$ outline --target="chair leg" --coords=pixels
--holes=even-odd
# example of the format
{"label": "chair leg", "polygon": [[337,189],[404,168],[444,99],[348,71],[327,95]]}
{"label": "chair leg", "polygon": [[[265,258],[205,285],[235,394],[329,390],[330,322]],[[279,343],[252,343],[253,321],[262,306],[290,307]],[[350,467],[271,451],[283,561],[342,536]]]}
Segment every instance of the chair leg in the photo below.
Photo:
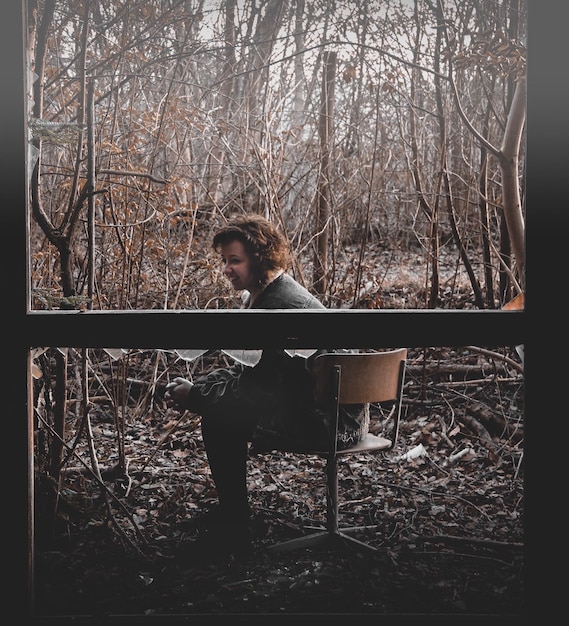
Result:
{"label": "chair leg", "polygon": [[268,550],[273,551],[281,551],[298,549],[324,545],[330,541],[332,534],[327,531],[318,531],[320,532],[315,532],[308,535],[292,539],[269,546]]}
{"label": "chair leg", "polygon": [[336,536],[342,540],[344,544],[351,545],[355,546],[356,549],[366,551],[370,551],[376,553],[378,552],[378,549],[368,544],[346,534],[340,531]]}
{"label": "chair leg", "polygon": [[377,549],[340,531],[338,525],[339,506],[338,501],[338,478],[337,457],[330,455],[326,464],[327,490],[326,498],[327,504],[327,515],[326,530],[317,532],[301,537],[282,542],[269,547],[270,551],[280,551],[319,546],[325,546],[334,547],[338,545],[343,546],[353,546],[359,550],[377,552]]}
{"label": "chair leg", "polygon": [[326,466],[326,484],[327,488],[326,493],[327,515],[327,530],[332,533],[338,533],[338,517],[339,513],[338,496],[338,474],[337,457],[330,452]]}
{"label": "chair leg", "polygon": [[273,552],[315,547],[347,547],[352,546],[359,550],[377,552],[376,548],[341,532],[320,531],[304,536],[278,543],[268,547],[268,550]]}

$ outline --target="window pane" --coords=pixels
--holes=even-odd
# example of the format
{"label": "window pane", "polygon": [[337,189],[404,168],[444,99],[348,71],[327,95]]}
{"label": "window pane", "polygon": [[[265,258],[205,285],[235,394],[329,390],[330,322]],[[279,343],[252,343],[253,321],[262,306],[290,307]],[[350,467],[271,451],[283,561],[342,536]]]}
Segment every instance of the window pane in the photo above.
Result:
{"label": "window pane", "polygon": [[[91,614],[138,615],[202,614],[214,607],[217,613],[250,612],[349,612],[350,607],[376,613],[454,613],[457,595],[474,603],[472,613],[512,614],[521,610],[524,531],[524,437],[525,385],[520,356],[515,349],[502,346],[483,349],[467,346],[456,348],[411,348],[408,354],[401,425],[395,448],[377,457],[358,457],[342,463],[340,488],[346,500],[340,510],[341,523],[361,526],[359,537],[381,550],[381,568],[370,555],[366,561],[349,550],[300,551],[271,560],[263,550],[277,541],[302,534],[302,526],[323,524],[326,507],[322,459],[283,452],[249,455],[247,475],[249,497],[256,519],[255,557],[247,566],[247,584],[243,583],[243,568],[211,565],[202,568],[180,556],[184,542],[195,540],[199,516],[216,503],[216,492],[207,463],[198,414],[173,412],[164,402],[164,385],[176,375],[196,379],[213,368],[233,365],[227,354],[214,350],[191,359],[174,351],[53,348],[33,351],[34,507],[35,606],[38,616]],[[371,405],[374,434],[386,433],[391,422],[380,406]],[[314,586],[325,585],[326,605],[315,606]],[[460,582],[471,576],[467,597],[462,595]],[[342,584],[350,589],[350,595],[329,593]],[[407,590],[404,607],[396,590]],[[289,589],[295,582],[301,587],[297,594]]]}
{"label": "window pane", "polygon": [[[87,12],[57,1],[52,15],[44,5],[29,15],[29,174],[31,183],[30,266],[31,308],[37,310],[228,309],[241,303],[223,276],[211,244],[212,233],[236,212],[263,212],[286,233],[294,255],[293,275],[333,309],[495,309],[524,290],[525,120],[525,65],[526,5],[519,2],[516,12],[496,3],[481,3],[464,13],[454,2],[441,3],[442,16],[436,16],[429,4],[403,3],[398,11],[376,0],[357,5],[342,1],[293,13],[290,6],[222,3],[144,4],[123,12],[111,2]],[[452,82],[440,76],[452,71],[461,107],[456,106]],[[452,37],[436,29],[438,23],[452,30]]]}

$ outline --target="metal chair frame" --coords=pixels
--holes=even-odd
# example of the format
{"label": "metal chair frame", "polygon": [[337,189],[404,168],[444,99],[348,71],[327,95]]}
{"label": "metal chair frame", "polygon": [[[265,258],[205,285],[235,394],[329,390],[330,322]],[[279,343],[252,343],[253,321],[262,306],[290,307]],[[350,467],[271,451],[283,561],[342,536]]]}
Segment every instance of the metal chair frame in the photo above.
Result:
{"label": "metal chair frame", "polygon": [[[349,455],[378,453],[392,448],[397,440],[400,420],[407,353],[406,347],[382,352],[369,352],[350,354],[326,353],[315,358],[313,366],[316,377],[315,388],[315,400],[320,403],[331,403],[335,416],[333,434],[330,447],[327,451],[309,451],[302,454],[313,454],[326,458],[325,470],[327,491],[326,496],[326,529],[270,546],[269,550],[290,550],[325,545],[350,544],[361,550],[376,551],[374,547],[346,534],[358,529],[358,527],[339,528],[338,473],[338,459]],[[362,441],[345,449],[337,450],[338,417],[341,404],[393,403],[388,417],[395,420],[391,439],[369,433]]]}

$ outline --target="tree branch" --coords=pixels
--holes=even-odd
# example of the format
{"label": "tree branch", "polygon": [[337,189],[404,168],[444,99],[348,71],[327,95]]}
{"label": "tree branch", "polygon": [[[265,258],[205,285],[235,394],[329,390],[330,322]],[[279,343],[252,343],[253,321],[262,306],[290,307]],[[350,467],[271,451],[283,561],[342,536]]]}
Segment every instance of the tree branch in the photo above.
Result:
{"label": "tree branch", "polygon": [[166,179],[156,177],[149,173],[133,171],[120,170],[104,169],[98,170],[98,174],[105,174],[115,176],[126,176],[146,178],[153,182],[161,184],[167,184],[169,181]]}

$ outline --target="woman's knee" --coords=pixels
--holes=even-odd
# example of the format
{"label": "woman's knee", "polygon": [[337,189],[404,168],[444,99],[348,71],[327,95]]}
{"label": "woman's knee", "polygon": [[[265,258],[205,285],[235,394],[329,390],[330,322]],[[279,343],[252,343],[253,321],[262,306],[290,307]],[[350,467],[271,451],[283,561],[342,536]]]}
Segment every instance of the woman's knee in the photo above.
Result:
{"label": "woman's knee", "polygon": [[214,437],[218,439],[224,439],[233,440],[237,438],[249,441],[258,420],[252,415],[228,414],[209,414],[203,415],[201,421],[202,435],[204,439]]}

